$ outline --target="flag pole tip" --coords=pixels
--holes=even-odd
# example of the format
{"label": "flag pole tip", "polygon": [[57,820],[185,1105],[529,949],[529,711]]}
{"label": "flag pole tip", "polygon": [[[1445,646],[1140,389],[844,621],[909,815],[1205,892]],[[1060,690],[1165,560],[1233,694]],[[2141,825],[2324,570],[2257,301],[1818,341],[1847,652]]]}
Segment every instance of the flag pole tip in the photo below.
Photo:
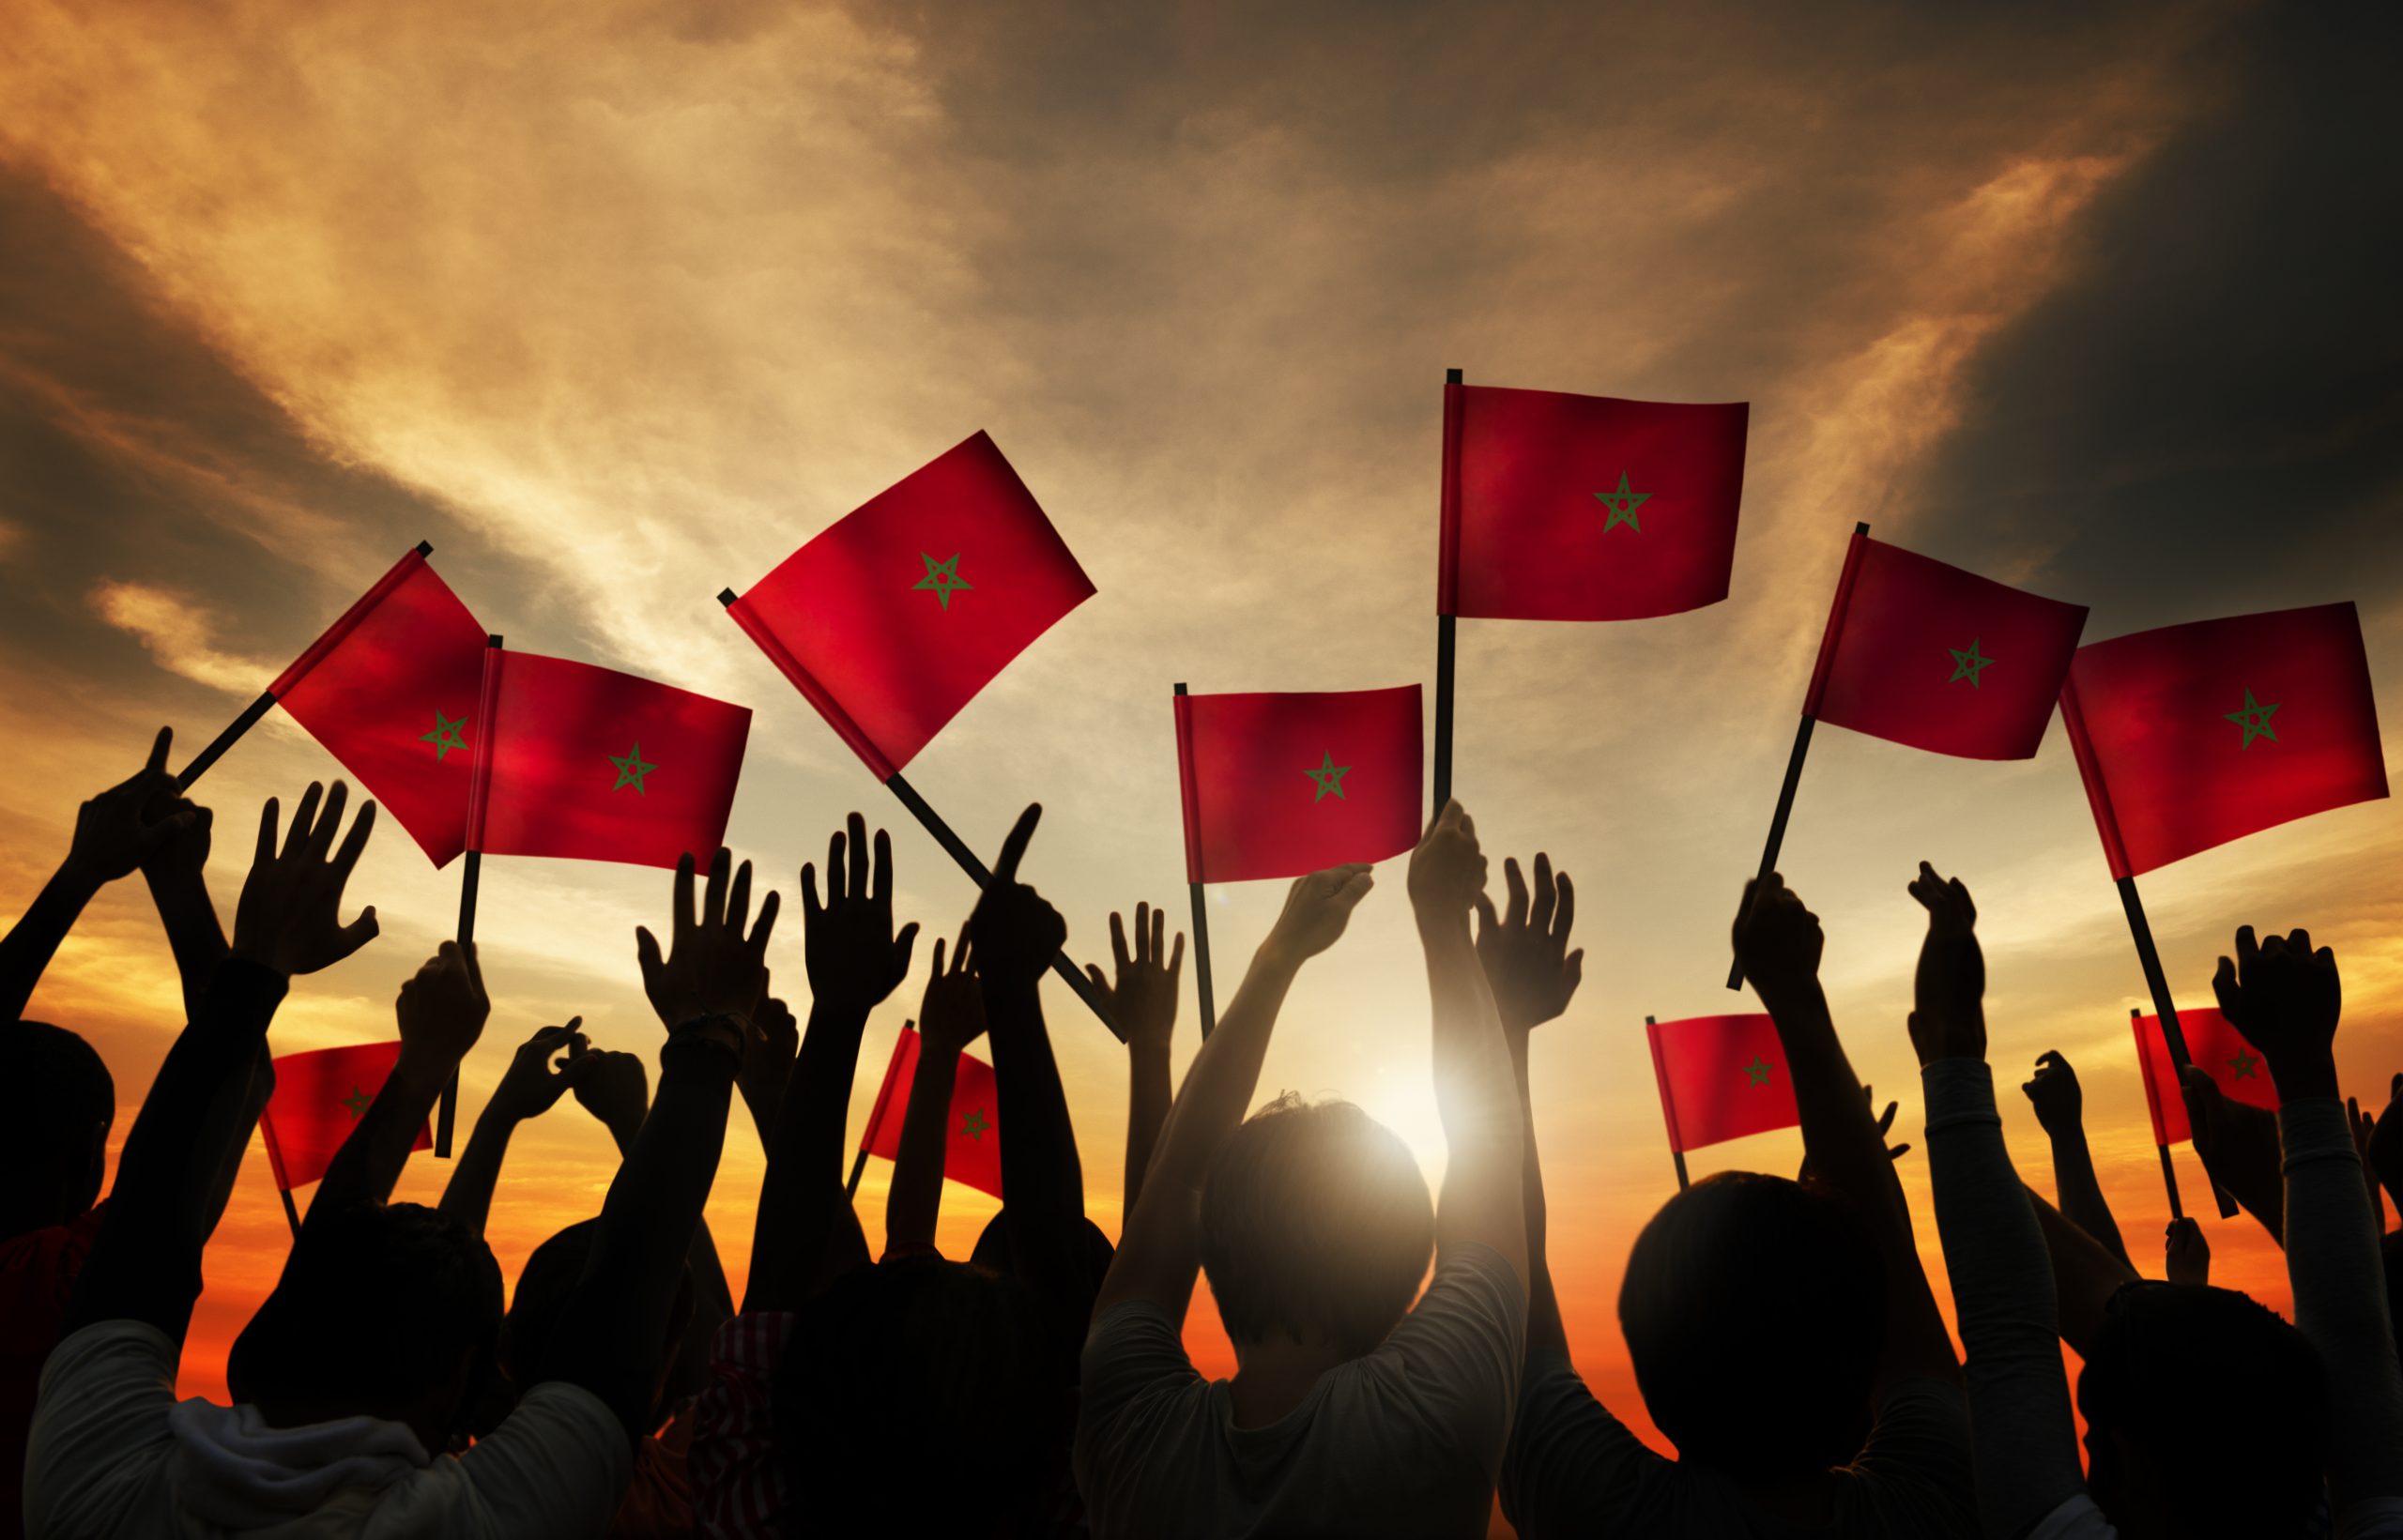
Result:
{"label": "flag pole tip", "polygon": [[1447,384],[1463,384],[1463,371],[1459,368],[1447,368],[1446,372],[1446,379]]}
{"label": "flag pole tip", "polygon": [[718,602],[724,606],[729,607],[736,602],[738,597],[734,590],[729,587],[726,587],[721,589],[717,595]]}
{"label": "flag pole tip", "polygon": [[503,637],[497,633],[488,633],[487,640],[487,647],[493,648],[500,648],[503,645]]}
{"label": "flag pole tip", "polygon": [[433,553],[433,548],[429,541],[421,540],[416,543],[414,549],[421,557],[429,557]]}
{"label": "flag pole tip", "polygon": [[1865,535],[1869,532],[1870,525],[1864,521],[1857,521],[1856,526],[1856,535]]}
{"label": "flag pole tip", "polygon": [[1176,681],[1173,685],[1174,694],[1178,695],[1185,695],[1188,693],[1186,681]]}

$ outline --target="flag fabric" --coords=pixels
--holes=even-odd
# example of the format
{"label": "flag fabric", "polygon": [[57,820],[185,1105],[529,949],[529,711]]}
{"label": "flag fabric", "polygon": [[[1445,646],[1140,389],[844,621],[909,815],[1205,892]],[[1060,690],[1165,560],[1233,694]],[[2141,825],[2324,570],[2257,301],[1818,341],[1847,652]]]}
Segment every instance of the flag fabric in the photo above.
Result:
{"label": "flag fabric", "polygon": [[1749,410],[1748,404],[1696,404],[1655,403],[1538,390],[1446,384],[1438,614],[1479,618],[1599,621],[1662,616],[1707,605],[1727,597],[1736,541]]}
{"label": "flag fabric", "polygon": [[1753,1134],[1799,1125],[1798,1113],[1783,1047],[1770,1017],[1765,1013],[1706,1016],[1645,1025],[1672,1150],[1682,1152]]}
{"label": "flag fabric", "polygon": [[2114,879],[2130,877],[2256,831],[2322,811],[2389,795],[2365,644],[2353,603],[2344,602],[2177,625],[2095,643],[2078,649],[2060,696],[2066,724]]}
{"label": "flag fabric", "polygon": [[1841,576],[1803,710],[1818,720],[1930,752],[1978,759],[2027,759],[2038,751],[2088,614],[2086,607],[2047,600],[1856,532]]}
{"label": "flag fabric", "polygon": [[749,709],[625,673],[578,662],[494,648],[490,653],[482,718],[489,725],[480,748],[467,847],[491,854],[560,857],[671,867],[688,851],[704,869],[722,842],[742,765],[751,716]]}
{"label": "flag fabric", "polygon": [[[397,1040],[297,1053],[274,1058],[275,1085],[259,1121],[276,1184],[286,1192],[319,1180],[373,1103],[397,1061],[402,1047]],[[410,1149],[431,1149],[431,1128],[421,1124]]]}
{"label": "flag fabric", "polygon": [[[2274,1112],[2281,1104],[2267,1063],[2217,1009],[2181,1009],[2176,1013],[2191,1061],[2212,1077],[2229,1099]],[[2140,1072],[2157,1145],[2190,1141],[2191,1130],[2179,1077],[2157,1015],[2132,1016]]]}
{"label": "flag fabric", "polygon": [[[997,1084],[992,1067],[964,1051],[958,1058],[954,1089],[946,1117],[945,1178],[972,1185],[998,1198],[1003,1196]],[[889,1160],[898,1159],[908,1103],[920,1057],[922,1034],[906,1025],[900,1033],[859,1148],[865,1152]]]}
{"label": "flag fabric", "polygon": [[1006,663],[1096,590],[992,439],[980,431],[821,532],[727,606],[728,613],[881,781],[899,771]]}
{"label": "flag fabric", "polygon": [[397,819],[439,869],[464,849],[486,633],[418,551],[412,549],[268,687],[282,707],[330,752],[390,817]]}
{"label": "flag fabric", "polygon": [[1253,693],[1176,696],[1175,712],[1189,882],[1208,882],[1293,877],[1342,862],[1379,861],[1415,847],[1425,820],[1422,788],[1423,751],[1421,688],[1413,686],[1342,693]]}

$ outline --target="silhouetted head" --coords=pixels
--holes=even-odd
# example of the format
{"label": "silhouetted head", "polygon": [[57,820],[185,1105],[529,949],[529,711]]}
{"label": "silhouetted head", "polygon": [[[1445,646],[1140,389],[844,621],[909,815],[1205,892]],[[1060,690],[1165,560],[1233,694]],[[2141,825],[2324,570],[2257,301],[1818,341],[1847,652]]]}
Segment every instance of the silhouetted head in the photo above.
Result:
{"label": "silhouetted head", "polygon": [[806,1494],[814,1533],[1017,1533],[1052,1499],[1062,1476],[1074,1404],[1072,1388],[1059,1377],[1064,1355],[1046,1349],[1041,1313],[1023,1288],[981,1267],[926,1255],[894,1258],[847,1273],[802,1309],[771,1390],[777,1456],[792,1492]]}
{"label": "silhouetted head", "polygon": [[[1006,1209],[994,1215],[978,1236],[969,1260],[1004,1277],[1016,1277],[1016,1261],[1007,1213]],[[1088,1283],[1096,1293],[1114,1258],[1114,1248],[1107,1234],[1089,1218],[1082,1221],[1082,1243]]]}
{"label": "silhouetted head", "polygon": [[2323,1371],[2316,1351],[2295,1328],[2252,1299],[2233,1290],[2148,1282],[2125,1286],[2113,1297],[2077,1384],[2077,1402],[2088,1422],[2089,1487],[2098,1504],[2126,1540],[2225,1534],[2280,1540],[2304,1532],[2322,1496],[2322,1465],[2330,1431]]}
{"label": "silhouetted head", "polygon": [[337,1212],[311,1212],[276,1287],[234,1343],[226,1371],[235,1400],[256,1405],[270,1426],[289,1427],[361,1413],[407,1423],[431,1453],[441,1451],[489,1372],[502,1315],[500,1270],[482,1238],[463,1223],[435,1209],[414,1204],[347,1206]]}
{"label": "silhouetted head", "polygon": [[104,1176],[106,1141],[115,1118],[114,1080],[97,1053],[75,1032],[44,1023],[20,1020],[0,1029],[0,1239],[73,1221],[96,1204]]}
{"label": "silhouetted head", "polygon": [[[566,1227],[542,1243],[528,1258],[519,1276],[501,1327],[498,1364],[513,1394],[520,1394],[538,1380],[552,1334],[586,1269],[599,1220],[590,1218]],[[695,1287],[688,1265],[675,1295],[653,1379],[653,1400],[655,1412],[679,1344],[694,1311]]]}
{"label": "silhouetted head", "polygon": [[1654,1422],[1686,1458],[1717,1468],[1744,1482],[1793,1477],[1847,1463],[1859,1454],[1872,1422],[1871,1389],[1883,1338],[1885,1297],[1879,1257],[1867,1228],[1841,1200],[1782,1177],[1731,1171],[1707,1178],[1664,1204],[1633,1243],[1618,1302],[1621,1325],[1640,1388]]}
{"label": "silhouetted head", "polygon": [[1290,1092],[1252,1115],[1225,1143],[1206,1178],[1200,1207],[1200,1253],[1221,1319],[1237,1350],[1276,1338],[1329,1345],[1347,1359],[1372,1351],[1406,1315],[1425,1275],[1434,1246],[1434,1212],[1426,1181],[1403,1140],[1352,1103],[1335,1100],[1309,1105]]}

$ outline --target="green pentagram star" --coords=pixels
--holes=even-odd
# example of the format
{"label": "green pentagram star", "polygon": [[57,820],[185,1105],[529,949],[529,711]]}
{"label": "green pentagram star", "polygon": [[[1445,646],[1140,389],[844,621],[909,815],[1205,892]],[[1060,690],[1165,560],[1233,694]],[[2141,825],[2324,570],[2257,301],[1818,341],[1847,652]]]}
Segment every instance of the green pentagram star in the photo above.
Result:
{"label": "green pentagram star", "polygon": [[2241,1050],[2227,1060],[2235,1079],[2255,1078],[2255,1072],[2260,1061],[2258,1056]]}
{"label": "green pentagram star", "polygon": [[640,755],[639,743],[636,742],[627,756],[607,756],[618,771],[618,778],[611,789],[615,790],[631,785],[639,794],[647,794],[644,779],[647,774],[658,768],[656,764],[643,761]]}
{"label": "green pentagram star", "polygon": [[1980,687],[1982,669],[1993,663],[1992,659],[1981,655],[1981,639],[1974,637],[1970,646],[1967,650],[1947,648],[1956,665],[1948,682],[1958,681],[1966,678],[1974,689]]}
{"label": "green pentagram star", "polygon": [[1750,1065],[1744,1067],[1744,1072],[1748,1076],[1748,1083],[1753,1087],[1764,1086],[1769,1081],[1770,1068],[1758,1055]]}
{"label": "green pentagram star", "polygon": [[2253,693],[2249,689],[2244,692],[2243,705],[2239,710],[2224,714],[2224,719],[2239,724],[2242,729],[2243,736],[2240,747],[2246,749],[2257,737],[2266,738],[2273,742],[2280,741],[2269,722],[2279,707],[2278,703],[2264,705],[2258,703]]}
{"label": "green pentagram star", "polygon": [[349,1096],[337,1099],[345,1106],[354,1121],[358,1121],[372,1104],[373,1098],[355,1084]]}
{"label": "green pentagram star", "polygon": [[1630,476],[1623,470],[1615,493],[1594,493],[1594,496],[1602,502],[1609,511],[1604,532],[1623,523],[1641,532],[1637,511],[1653,495],[1630,491]]}
{"label": "green pentagram star", "polygon": [[926,590],[935,593],[942,609],[947,612],[950,595],[955,591],[972,591],[972,586],[957,576],[957,568],[961,556],[957,552],[949,559],[940,562],[922,551],[926,574],[912,586],[912,591]]}
{"label": "green pentagram star", "polygon": [[1322,766],[1315,769],[1306,769],[1305,773],[1317,783],[1313,801],[1314,805],[1331,791],[1340,800],[1349,800],[1342,785],[1342,779],[1352,767],[1338,767],[1333,765],[1330,752],[1323,751]]}
{"label": "green pentagram star", "polygon": [[960,1133],[980,1142],[982,1134],[992,1126],[986,1117],[982,1108],[978,1108],[963,1120]]}
{"label": "green pentagram star", "polygon": [[465,716],[455,720],[446,719],[437,709],[436,712],[436,725],[435,729],[420,737],[418,740],[432,743],[437,755],[437,762],[441,762],[452,749],[464,749],[467,746],[464,735]]}

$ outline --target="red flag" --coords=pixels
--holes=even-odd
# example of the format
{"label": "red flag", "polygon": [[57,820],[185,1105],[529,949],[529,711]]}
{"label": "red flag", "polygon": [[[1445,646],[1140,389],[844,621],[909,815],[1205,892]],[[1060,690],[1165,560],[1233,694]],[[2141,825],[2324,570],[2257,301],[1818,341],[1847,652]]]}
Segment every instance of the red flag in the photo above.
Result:
{"label": "red flag", "polygon": [[896,772],[1011,660],[1095,590],[1034,499],[988,436],[980,431],[821,532],[727,607],[735,620],[881,781]]}
{"label": "red flag", "polygon": [[[2228,1099],[2273,1111],[2281,1105],[2267,1064],[2217,1009],[2180,1009],[2176,1014],[2192,1061],[2212,1078]],[[2157,1015],[2132,1015],[2140,1071],[2157,1145],[2190,1141],[2191,1131],[2180,1082]]]}
{"label": "red flag", "polygon": [[2087,608],[2043,598],[1856,533],[1841,575],[1804,709],[1818,720],[1935,753],[1982,759],[2030,758],[2041,743],[2088,613]]}
{"label": "red flag", "polygon": [[1798,1113],[1783,1047],[1770,1017],[1763,1014],[1704,1016],[1645,1025],[1672,1150],[1681,1152],[1753,1134],[1798,1125]]}
{"label": "red flag", "polygon": [[[402,1044],[391,1041],[296,1053],[274,1058],[275,1084],[259,1122],[277,1185],[286,1191],[318,1181],[375,1098],[397,1061]],[[410,1149],[431,1149],[431,1129],[421,1124]]]}
{"label": "red flag", "polygon": [[[945,1178],[971,1185],[1000,1198],[1003,1195],[997,1084],[992,1067],[964,1051],[958,1058],[955,1085],[946,1119]],[[910,1091],[919,1062],[921,1033],[906,1026],[899,1035],[859,1148],[865,1152],[889,1160],[898,1158]]]}
{"label": "red flag", "polygon": [[490,648],[482,719],[490,724],[481,750],[467,847],[492,854],[547,856],[672,867],[689,851],[704,868],[723,840],[747,739],[750,709],[618,671],[563,659]]}
{"label": "red flag", "polygon": [[1728,593],[1737,531],[1749,405],[1652,403],[1547,391],[1446,384],[1445,398],[1445,443],[1438,614],[1519,619],[1619,620],[1678,613],[1719,602]]}
{"label": "red flag", "polygon": [[1256,693],[1177,696],[1175,707],[1188,875],[1193,883],[1292,877],[1346,861],[1374,861],[1412,849],[1422,829],[1422,690],[1416,685],[1344,693]]}
{"label": "red flag", "polygon": [[439,868],[465,849],[475,714],[482,671],[486,632],[417,551],[411,550],[268,687],[281,705],[354,775],[388,816],[399,821]]}
{"label": "red flag", "polygon": [[2060,696],[2063,716],[2114,878],[2132,877],[2263,829],[2332,808],[2387,796],[2388,787],[2364,641],[2353,603],[2346,602],[2177,625],[2079,648]]}

